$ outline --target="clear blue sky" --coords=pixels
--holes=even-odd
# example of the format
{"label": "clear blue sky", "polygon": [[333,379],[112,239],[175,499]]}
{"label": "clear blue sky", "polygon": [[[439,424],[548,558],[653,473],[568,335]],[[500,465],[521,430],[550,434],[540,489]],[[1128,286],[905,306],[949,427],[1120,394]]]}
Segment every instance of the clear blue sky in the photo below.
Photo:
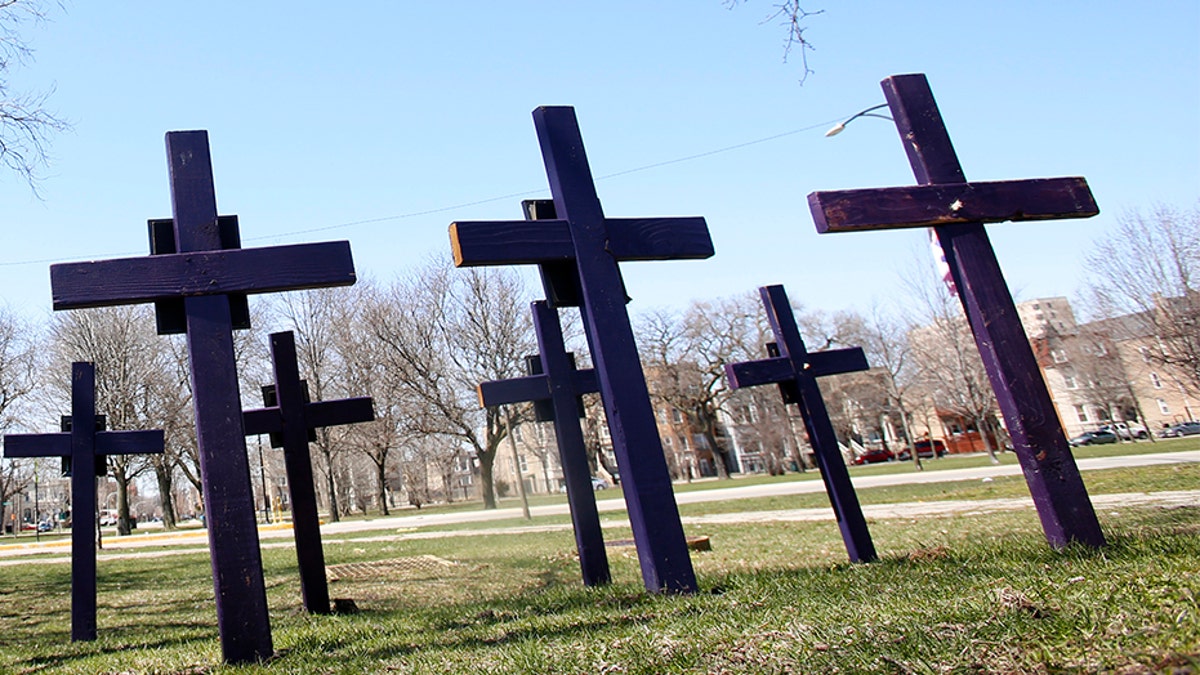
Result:
{"label": "clear blue sky", "polygon": [[807,307],[833,310],[893,299],[899,272],[920,264],[934,274],[921,231],[817,236],[804,198],[810,191],[912,184],[913,178],[893,126],[884,120],[860,120],[835,139],[822,136],[834,122],[883,99],[877,82],[890,74],[924,72],[930,79],[969,180],[1086,175],[1103,212],[1092,220],[998,225],[989,230],[1017,296],[1072,295],[1081,284],[1083,255],[1124,210],[1161,202],[1190,208],[1200,197],[1200,4],[1192,0],[1144,2],[827,2],[810,24],[812,74],[801,87],[799,62],[781,63],[783,28],[763,21],[774,3],[756,0],[730,11],[718,0],[572,2],[214,2],[200,3],[71,3],[28,34],[38,60],[14,76],[16,87],[56,87],[51,106],[75,125],[53,145],[54,162],[38,202],[15,176],[0,176],[0,202],[8,233],[0,258],[0,296],[24,313],[49,313],[48,262],[145,253],[145,219],[170,215],[163,135],[168,130],[205,128],[211,136],[219,210],[239,215],[247,246],[349,238],[361,273],[385,280],[435,252],[448,252],[447,225],[453,220],[519,218],[518,197],[457,207],[515,193],[545,191],[546,181],[529,112],[540,104],[575,105],[595,176],[605,176],[805,129],[761,143],[598,181],[598,191],[609,216],[704,215],[718,251],[711,261],[627,264],[627,285],[637,307],[678,305],[782,282]]}

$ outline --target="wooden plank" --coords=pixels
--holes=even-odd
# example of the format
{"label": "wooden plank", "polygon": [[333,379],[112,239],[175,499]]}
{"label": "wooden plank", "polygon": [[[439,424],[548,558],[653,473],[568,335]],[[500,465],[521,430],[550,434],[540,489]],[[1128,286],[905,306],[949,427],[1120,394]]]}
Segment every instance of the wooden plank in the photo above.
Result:
{"label": "wooden plank", "polygon": [[164,449],[164,432],[160,430],[128,430],[124,431],[108,431],[95,434],[95,452],[99,455],[152,454],[162,454]]}
{"label": "wooden plank", "polygon": [[283,429],[283,421],[278,406],[258,409],[243,410],[243,423],[245,435],[277,434]]}
{"label": "wooden plank", "polygon": [[50,266],[54,310],[59,310],[141,303],[172,298],[218,295],[241,292],[260,293],[351,285],[356,281],[349,243],[341,241],[250,249],[200,251],[133,258],[58,264]]}
{"label": "wooden plank", "polygon": [[761,360],[746,362],[726,364],[725,369],[726,375],[731,387],[735,389],[773,383],[778,383],[793,380],[796,375],[789,358],[783,356]]}
{"label": "wooden plank", "polygon": [[807,353],[808,374],[815,377],[820,377],[828,375],[869,370],[870,367],[864,352],[860,347],[850,348]]}
{"label": "wooden plank", "polygon": [[[563,220],[538,220],[534,221],[468,221],[451,223],[450,236],[455,265],[462,267],[505,264],[542,264],[574,259],[575,253],[568,223]],[[706,259],[715,253],[705,219],[701,217],[662,217],[664,218],[606,219],[605,224],[608,236],[607,249],[618,261],[659,261],[679,259]]]}
{"label": "wooden plank", "polygon": [[551,394],[547,375],[534,375],[506,380],[491,381],[480,383],[477,388],[477,392],[481,408],[512,404],[516,403],[549,399]]}
{"label": "wooden plank", "polygon": [[658,261],[692,259],[705,259],[714,256],[714,246],[704,217],[664,217],[660,218],[606,218],[605,225],[607,231],[609,249],[618,261]]}
{"label": "wooden plank", "polygon": [[308,428],[324,427],[371,421],[375,419],[372,397],[356,397],[352,398],[313,402],[306,405],[304,415]]}
{"label": "wooden plank", "polygon": [[574,250],[568,223],[562,220],[540,220],[536,221],[473,221],[455,222],[450,225],[449,233],[455,266],[462,267],[504,264],[532,264],[554,261],[570,260],[574,258]]}
{"label": "wooden plank", "polygon": [[71,457],[71,439],[70,434],[60,433],[50,433],[48,434],[6,434],[3,439],[4,457],[11,458],[60,457]]}
{"label": "wooden plank", "polygon": [[808,199],[818,232],[847,232],[883,229],[926,227],[954,224],[1081,218],[1092,217],[1100,212],[1085,178],[1067,177],[1010,181],[943,184],[853,190],[812,192]]}

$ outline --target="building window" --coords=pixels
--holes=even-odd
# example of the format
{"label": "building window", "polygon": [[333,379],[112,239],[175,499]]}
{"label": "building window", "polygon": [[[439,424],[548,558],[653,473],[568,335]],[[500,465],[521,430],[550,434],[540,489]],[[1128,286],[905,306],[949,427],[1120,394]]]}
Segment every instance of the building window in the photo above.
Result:
{"label": "building window", "polygon": [[1162,389],[1162,384],[1161,380],[1156,372],[1150,372],[1150,380],[1153,387],[1157,389]]}
{"label": "building window", "polygon": [[1084,405],[1075,405],[1075,409],[1079,422],[1085,423],[1089,421],[1089,417],[1087,413],[1086,409]]}
{"label": "building window", "polygon": [[1073,374],[1068,374],[1064,373],[1064,384],[1067,389],[1076,389],[1078,385],[1075,378]]}
{"label": "building window", "polygon": [[1149,349],[1145,347],[1139,347],[1138,350],[1142,358],[1145,363],[1150,363],[1151,359]]}
{"label": "building window", "polygon": [[672,438],[669,436],[667,436],[663,438],[663,442],[666,447],[668,447],[672,446],[673,442]]}
{"label": "building window", "polygon": [[518,454],[518,462],[519,470],[522,474],[528,472],[528,463],[527,458],[523,455]]}
{"label": "building window", "polygon": [[682,423],[682,415],[678,409],[672,409],[672,416],[673,422],[678,423]]}
{"label": "building window", "polygon": [[1055,363],[1064,363],[1068,361],[1067,354],[1065,350],[1059,349],[1061,350],[1052,350],[1051,354]]}
{"label": "building window", "polygon": [[1159,409],[1162,414],[1166,415],[1170,414],[1170,410],[1168,405],[1164,399],[1158,398],[1160,399],[1156,399]]}

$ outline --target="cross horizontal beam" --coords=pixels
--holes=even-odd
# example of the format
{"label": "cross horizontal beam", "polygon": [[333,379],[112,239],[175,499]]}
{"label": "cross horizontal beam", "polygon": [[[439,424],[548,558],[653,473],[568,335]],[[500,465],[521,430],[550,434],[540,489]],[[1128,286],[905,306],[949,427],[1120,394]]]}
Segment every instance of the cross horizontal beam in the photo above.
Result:
{"label": "cross horizontal beam", "polygon": [[[455,222],[450,225],[450,236],[455,265],[460,267],[505,264],[534,264],[575,259],[576,254],[569,224],[567,220],[536,220],[532,221],[473,221]],[[704,217],[665,217],[628,219],[615,218],[604,221],[608,237],[606,250],[618,261],[658,261],[684,259],[707,259],[715,253]]]}
{"label": "cross horizontal beam", "polygon": [[1099,209],[1085,179],[1081,177],[1068,177],[1009,181],[981,182],[815,192],[807,197],[819,233],[846,232],[882,229],[911,228],[956,224],[1083,218],[1097,216]]}
{"label": "cross horizontal beam", "polygon": [[[135,430],[131,431],[109,431],[95,433],[95,454],[100,455],[151,454],[162,454],[164,445],[164,432],[160,430]],[[71,433],[32,434],[12,434],[4,436],[4,456],[11,458],[56,457],[68,457],[72,455],[71,444]]]}
{"label": "cross horizontal beam", "polygon": [[244,249],[205,251],[51,265],[51,278],[54,310],[58,310],[143,303],[172,298],[219,295],[234,293],[263,293],[351,285],[356,281],[349,241]]}
{"label": "cross horizontal beam", "polygon": [[[533,375],[505,380],[483,382],[478,386],[477,391],[481,407],[490,407],[525,402],[551,399],[550,382],[546,375]],[[570,370],[572,380],[567,388],[577,395],[599,391],[599,384],[594,369]]]}
{"label": "cross horizontal beam", "polygon": [[[357,397],[353,398],[307,403],[304,412],[304,420],[308,428],[316,428],[374,420],[373,400],[369,397]],[[245,410],[242,415],[246,435],[277,434],[283,431],[283,418],[278,407]]]}
{"label": "cross horizontal beam", "polygon": [[[790,357],[780,356],[763,360],[728,364],[725,372],[733,389],[751,386],[792,381],[797,377]],[[835,374],[869,370],[869,365],[862,348],[851,348],[809,353],[805,354],[805,373],[815,378]]]}

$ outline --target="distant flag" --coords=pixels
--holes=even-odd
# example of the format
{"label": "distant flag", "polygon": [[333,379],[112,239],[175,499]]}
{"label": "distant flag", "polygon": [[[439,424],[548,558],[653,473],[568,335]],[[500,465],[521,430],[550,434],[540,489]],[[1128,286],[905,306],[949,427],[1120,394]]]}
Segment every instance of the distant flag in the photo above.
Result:
{"label": "distant flag", "polygon": [[930,239],[930,244],[937,270],[952,296],[957,296],[957,291],[950,267],[948,264],[945,253],[941,246],[934,229],[929,227],[928,231]]}

